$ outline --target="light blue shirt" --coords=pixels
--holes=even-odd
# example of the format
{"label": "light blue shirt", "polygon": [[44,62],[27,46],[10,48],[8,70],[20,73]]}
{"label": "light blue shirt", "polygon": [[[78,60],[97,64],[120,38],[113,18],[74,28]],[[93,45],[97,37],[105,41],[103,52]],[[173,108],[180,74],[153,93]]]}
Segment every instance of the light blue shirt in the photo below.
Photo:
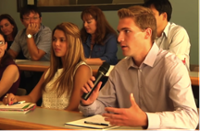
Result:
{"label": "light blue shirt", "polygon": [[[52,32],[50,28],[45,26],[41,24],[40,26],[40,30],[35,34],[33,35],[35,43],[38,49],[43,50],[46,54],[39,60],[42,61],[49,61],[50,59],[50,53],[52,37]],[[19,53],[22,49],[23,54],[27,59],[31,60],[31,57],[28,50],[27,42],[26,29],[22,29],[24,30],[19,31],[16,36],[10,48],[11,49],[16,52]]]}
{"label": "light blue shirt", "polygon": [[101,114],[105,112],[105,107],[128,108],[131,106],[130,99],[130,93],[133,93],[136,102],[141,109],[146,112],[148,119],[148,129],[165,128],[172,128],[195,129],[198,122],[198,115],[191,87],[191,83],[188,71],[185,67],[181,60],[174,55],[174,54],[158,48],[155,42],[151,49],[147,55],[145,59],[139,67],[133,62],[132,57],[128,57],[120,61],[114,68],[110,73],[108,81],[100,92],[98,97],[96,101],[92,104],[88,106],[79,105],[79,108],[85,116],[97,114]]}

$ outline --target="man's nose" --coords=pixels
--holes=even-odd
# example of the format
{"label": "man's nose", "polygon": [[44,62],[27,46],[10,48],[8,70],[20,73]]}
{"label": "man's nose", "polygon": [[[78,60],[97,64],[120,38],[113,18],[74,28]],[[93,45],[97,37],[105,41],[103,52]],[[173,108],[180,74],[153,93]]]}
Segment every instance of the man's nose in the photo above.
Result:
{"label": "man's nose", "polygon": [[118,39],[118,42],[120,42],[124,41],[124,39],[122,35],[122,34],[119,33],[118,37],[117,41]]}

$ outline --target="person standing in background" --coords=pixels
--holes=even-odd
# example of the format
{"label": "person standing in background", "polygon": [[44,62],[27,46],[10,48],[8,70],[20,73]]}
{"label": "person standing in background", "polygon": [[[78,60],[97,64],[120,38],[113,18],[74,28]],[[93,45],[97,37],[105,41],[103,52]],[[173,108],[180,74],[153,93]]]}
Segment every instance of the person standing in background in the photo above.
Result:
{"label": "person standing in background", "polygon": [[110,64],[113,65],[117,64],[118,61],[117,56],[117,50],[118,52],[117,43],[117,34],[114,30],[109,24],[106,19],[101,9],[95,6],[90,6],[83,10],[81,14],[81,18],[83,21],[83,26],[81,30],[81,37],[83,44],[85,55],[86,59],[87,58],[86,62],[89,64],[101,64],[105,61]]}
{"label": "person standing in background", "polygon": [[161,48],[168,51],[173,53],[182,60],[188,70],[189,72],[190,70],[190,55],[189,57],[190,50],[190,46],[191,46],[190,42],[189,37],[186,30],[181,26],[174,23],[170,22],[172,11],[172,7],[170,2],[168,1],[170,0],[146,0],[144,4],[145,7],[149,7],[153,12],[154,15],[156,19],[157,25],[157,33],[156,44]]}
{"label": "person standing in background", "polygon": [[[13,42],[15,37],[18,32],[18,29],[16,24],[13,18],[8,14],[1,14],[0,17],[0,32],[2,32],[5,37],[5,38],[7,42],[7,46],[8,44],[7,50],[9,50],[11,45]],[[21,50],[20,52],[16,59],[25,59],[24,55],[23,54]]]}

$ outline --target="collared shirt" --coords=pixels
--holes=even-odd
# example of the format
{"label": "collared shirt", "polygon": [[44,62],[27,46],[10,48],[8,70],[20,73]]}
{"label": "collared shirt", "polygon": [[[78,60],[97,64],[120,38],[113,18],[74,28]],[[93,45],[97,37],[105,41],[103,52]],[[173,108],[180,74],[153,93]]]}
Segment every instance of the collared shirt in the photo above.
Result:
{"label": "collared shirt", "polygon": [[117,55],[118,48],[117,47],[117,36],[116,36],[113,34],[109,34],[106,36],[107,38],[104,42],[105,44],[104,45],[94,44],[92,51],[90,47],[91,45],[91,35],[89,35],[86,41],[86,43],[83,43],[83,45],[86,59],[87,58],[101,58],[99,59],[104,60],[108,63],[112,65],[114,65],[118,62]]}
{"label": "collared shirt", "polygon": [[163,32],[161,36],[162,37],[160,37],[156,39],[156,44],[157,42],[158,47],[173,53],[179,57],[180,59],[184,61],[185,58],[185,63],[188,70],[190,70],[190,56],[189,58],[190,48],[191,44],[190,43],[189,37],[185,29],[182,27],[173,23],[168,22],[168,23]]}
{"label": "collared shirt", "polygon": [[[38,49],[43,50],[46,54],[39,60],[44,61],[50,60],[50,53],[52,37],[52,32],[50,28],[45,26],[41,24],[40,27],[39,31],[35,34],[33,35],[35,43]],[[12,44],[10,48],[10,49],[14,50],[14,51],[19,53],[22,49],[22,51],[24,55],[27,59],[31,60],[31,57],[28,50],[27,41],[26,29],[22,29],[24,30],[19,31],[16,36],[13,43]]]}
{"label": "collared shirt", "polygon": [[107,82],[100,92],[98,97],[96,101],[92,104],[88,106],[79,105],[79,109],[81,110],[84,115],[88,115],[101,114],[105,112],[105,107],[128,108],[131,106],[130,99],[130,93],[133,93],[136,102],[141,109],[146,112],[148,120],[148,129],[159,128],[176,128],[195,129],[197,125],[198,121],[198,115],[191,87],[191,83],[190,79],[189,74],[182,61],[173,54],[161,49],[159,50],[158,46],[154,42],[154,44],[144,60],[140,66],[141,67],[136,66],[131,57],[121,60],[114,68],[110,73],[109,78]]}

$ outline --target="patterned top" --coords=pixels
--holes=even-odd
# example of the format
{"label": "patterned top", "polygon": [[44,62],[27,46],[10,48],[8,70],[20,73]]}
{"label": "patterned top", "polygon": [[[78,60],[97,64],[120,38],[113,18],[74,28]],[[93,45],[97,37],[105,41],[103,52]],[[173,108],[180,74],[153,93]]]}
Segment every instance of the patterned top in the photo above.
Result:
{"label": "patterned top", "polygon": [[[67,95],[67,92],[63,93],[62,96],[58,97],[57,96],[56,90],[53,90],[51,89],[55,87],[53,86],[52,85],[62,73],[63,69],[58,69],[58,70],[55,74],[52,80],[46,85],[45,90],[47,91],[43,92],[42,97],[43,100],[42,107],[57,109],[64,109],[68,106],[71,95],[71,92],[70,95]],[[79,66],[83,65],[87,65],[86,63],[82,61],[77,64],[73,74],[73,77],[75,73]],[[44,79],[46,79],[46,78],[49,73],[49,69],[45,75]]]}

